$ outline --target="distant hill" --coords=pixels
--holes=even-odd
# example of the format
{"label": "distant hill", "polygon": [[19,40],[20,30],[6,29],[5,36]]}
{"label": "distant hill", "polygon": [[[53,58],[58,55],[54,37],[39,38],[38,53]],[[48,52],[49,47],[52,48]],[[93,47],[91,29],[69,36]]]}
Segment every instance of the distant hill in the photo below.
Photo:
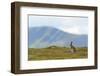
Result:
{"label": "distant hill", "polygon": [[56,28],[51,27],[47,27],[43,26],[44,27],[33,27],[29,28],[29,36],[28,40],[29,48],[43,48],[53,46],[65,47],[69,47],[71,41],[73,41],[74,46],[79,47],[87,47],[88,43],[87,44],[88,40],[88,36],[86,35],[79,35],[73,34],[66,32],[63,31]]}

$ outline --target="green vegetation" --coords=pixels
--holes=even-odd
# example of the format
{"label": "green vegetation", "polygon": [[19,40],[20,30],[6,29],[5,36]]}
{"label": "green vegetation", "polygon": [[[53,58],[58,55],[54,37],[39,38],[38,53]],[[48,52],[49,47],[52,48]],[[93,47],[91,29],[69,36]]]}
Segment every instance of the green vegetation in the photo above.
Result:
{"label": "green vegetation", "polygon": [[77,50],[77,52],[73,53],[70,52],[70,48],[63,47],[59,47],[53,46],[52,47],[37,49],[33,48],[29,48],[28,51],[28,58],[29,62],[31,60],[50,60],[63,59],[75,59],[79,58],[77,59],[82,58],[80,59],[85,58],[89,57],[88,56],[87,54],[88,54],[87,50],[88,51],[86,47],[82,48],[76,48]]}

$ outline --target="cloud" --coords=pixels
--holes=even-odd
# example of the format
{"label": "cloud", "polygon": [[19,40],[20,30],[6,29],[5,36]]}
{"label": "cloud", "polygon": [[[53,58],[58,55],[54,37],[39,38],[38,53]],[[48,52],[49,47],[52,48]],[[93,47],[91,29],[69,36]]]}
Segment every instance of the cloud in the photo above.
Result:
{"label": "cloud", "polygon": [[60,29],[66,32],[77,34],[88,34],[88,18],[86,17],[65,17],[67,18],[63,18],[61,22],[61,26],[58,27],[59,29],[62,28]]}
{"label": "cloud", "polygon": [[29,17],[29,27],[45,26],[54,27],[59,29],[63,31],[75,34],[88,34],[88,17],[62,17],[48,16],[44,16],[40,15],[42,16],[36,16],[32,15],[30,16]]}
{"label": "cloud", "polygon": [[77,34],[81,34],[79,30],[79,28],[75,27],[71,27],[73,28],[63,28],[60,30],[64,30],[62,31],[67,32]]}

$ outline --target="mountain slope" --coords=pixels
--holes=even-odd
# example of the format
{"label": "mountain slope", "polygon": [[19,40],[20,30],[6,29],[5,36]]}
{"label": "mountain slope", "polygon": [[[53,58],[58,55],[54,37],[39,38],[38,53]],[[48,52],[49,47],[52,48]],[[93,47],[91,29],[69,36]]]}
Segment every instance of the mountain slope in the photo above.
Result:
{"label": "mountain slope", "polygon": [[56,46],[65,47],[69,47],[71,41],[73,41],[73,44],[78,47],[86,47],[87,46],[88,36],[86,35],[77,35],[65,32],[55,28],[51,27],[31,27],[33,28],[29,28],[29,35],[28,42],[29,40],[28,44],[29,42],[29,48],[43,48],[51,46]]}

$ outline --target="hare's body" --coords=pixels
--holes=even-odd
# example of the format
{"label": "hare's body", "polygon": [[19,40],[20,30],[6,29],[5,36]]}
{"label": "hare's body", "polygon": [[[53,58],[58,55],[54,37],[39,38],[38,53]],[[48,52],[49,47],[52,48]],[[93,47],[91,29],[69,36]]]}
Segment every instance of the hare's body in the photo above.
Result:
{"label": "hare's body", "polygon": [[77,52],[76,51],[75,45],[74,47],[72,43],[74,42],[71,42],[70,44],[71,50],[69,50],[73,53]]}

